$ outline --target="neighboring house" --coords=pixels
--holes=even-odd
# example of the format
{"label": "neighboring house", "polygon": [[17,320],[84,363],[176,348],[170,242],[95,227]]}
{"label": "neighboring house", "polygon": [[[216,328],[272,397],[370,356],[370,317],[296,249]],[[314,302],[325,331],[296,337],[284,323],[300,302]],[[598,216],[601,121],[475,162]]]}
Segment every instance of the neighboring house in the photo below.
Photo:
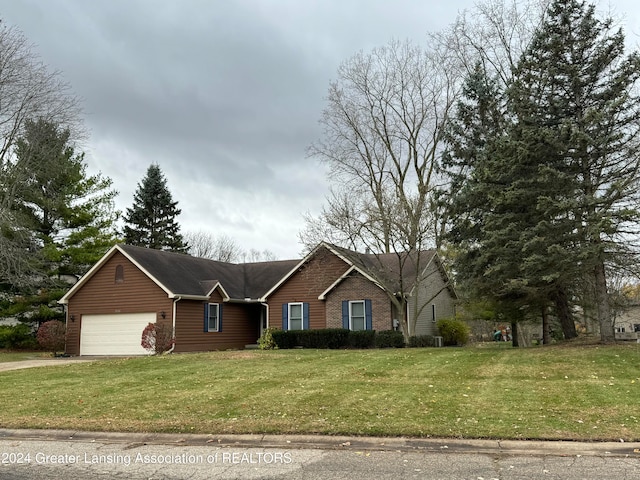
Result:
{"label": "neighboring house", "polygon": [[[303,259],[240,264],[231,264],[162,251],[125,245],[116,245],[84,276],[74,285],[59,302],[66,305],[67,333],[66,353],[73,355],[130,355],[147,353],[140,345],[142,331],[149,322],[157,322],[172,326],[175,333],[175,353],[240,348],[255,343],[265,328],[300,329],[336,328],[386,330],[394,329],[394,313],[387,291],[398,292],[393,282],[381,281],[383,269],[375,269],[374,258],[391,264],[392,256],[360,254],[322,243]],[[454,315],[455,294],[435,252],[423,252],[424,281],[411,289],[413,299],[429,299],[428,304],[416,306],[416,302],[409,302],[409,312],[420,311],[415,334],[435,334],[435,320]],[[403,268],[403,275],[411,274],[415,278],[415,269]]]}
{"label": "neighboring house", "polygon": [[614,326],[616,340],[636,340],[640,343],[640,303],[633,301],[620,312],[617,315]]}

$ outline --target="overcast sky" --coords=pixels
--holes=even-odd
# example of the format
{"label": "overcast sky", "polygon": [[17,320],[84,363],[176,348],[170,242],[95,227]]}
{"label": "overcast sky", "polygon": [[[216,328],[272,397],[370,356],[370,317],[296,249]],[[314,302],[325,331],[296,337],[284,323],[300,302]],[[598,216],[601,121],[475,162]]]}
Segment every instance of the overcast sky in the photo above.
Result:
{"label": "overcast sky", "polygon": [[[243,249],[270,249],[280,259],[299,257],[302,247],[298,242],[298,232],[304,227],[303,212],[319,212],[327,192],[325,176],[317,161],[306,157],[305,148],[321,135],[318,123],[330,80],[335,79],[339,64],[361,50],[366,52],[395,38],[423,44],[429,31],[439,30],[452,23],[459,12],[474,6],[471,0],[0,0],[0,19],[19,28],[36,47],[36,51],[51,69],[59,71],[82,101],[90,137],[84,146],[90,173],[101,172],[112,179],[118,192],[117,207],[123,211],[132,205],[134,192],[151,162],[159,164],[182,213],[178,218],[183,233],[198,230],[231,236]],[[640,4],[635,0],[611,0],[611,7],[626,19],[625,31],[635,45],[640,31]]]}

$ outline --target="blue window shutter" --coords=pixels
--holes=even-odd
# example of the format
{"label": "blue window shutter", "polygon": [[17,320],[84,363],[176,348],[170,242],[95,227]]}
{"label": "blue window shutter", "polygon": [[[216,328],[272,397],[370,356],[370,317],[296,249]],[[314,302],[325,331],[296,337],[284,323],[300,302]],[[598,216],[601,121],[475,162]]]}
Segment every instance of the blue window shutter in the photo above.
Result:
{"label": "blue window shutter", "polygon": [[222,332],[223,305],[220,303],[218,306],[218,332]]}
{"label": "blue window shutter", "polygon": [[304,302],[306,303],[303,303],[303,329],[308,331],[309,327],[309,303]]}
{"label": "blue window shutter", "polygon": [[288,329],[288,303],[287,305],[286,303],[282,305],[282,329],[285,331],[289,330]]}
{"label": "blue window shutter", "polygon": [[365,312],[365,316],[366,330],[372,330],[372,304],[371,300],[366,299],[364,300]]}
{"label": "blue window shutter", "polygon": [[204,308],[204,332],[208,332],[208,326],[209,308],[209,304],[206,302],[205,301]]}
{"label": "blue window shutter", "polygon": [[348,300],[344,300],[343,302],[342,300],[342,327],[345,329],[349,329],[349,302]]}

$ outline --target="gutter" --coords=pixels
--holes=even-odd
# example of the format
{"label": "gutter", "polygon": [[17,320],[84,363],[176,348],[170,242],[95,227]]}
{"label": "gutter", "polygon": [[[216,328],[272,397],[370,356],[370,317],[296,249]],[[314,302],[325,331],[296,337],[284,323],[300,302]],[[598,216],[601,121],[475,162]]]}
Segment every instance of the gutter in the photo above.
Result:
{"label": "gutter", "polygon": [[177,303],[178,301],[182,300],[182,296],[179,296],[174,299],[173,303],[172,312],[172,332],[174,341],[172,347],[165,353],[169,354],[173,352],[175,348],[175,339],[176,325]]}

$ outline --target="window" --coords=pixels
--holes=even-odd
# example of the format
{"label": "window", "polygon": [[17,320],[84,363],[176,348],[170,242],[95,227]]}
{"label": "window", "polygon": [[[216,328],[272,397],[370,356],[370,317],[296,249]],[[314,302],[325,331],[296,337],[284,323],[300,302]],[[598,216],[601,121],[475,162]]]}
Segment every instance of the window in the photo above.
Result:
{"label": "window", "polygon": [[436,323],[436,306],[437,305],[433,304],[431,305],[432,321],[432,322]]}
{"label": "window", "polygon": [[365,311],[365,301],[351,301],[349,304],[350,309],[349,318],[349,329],[353,331],[362,330],[366,330]]}
{"label": "window", "polygon": [[288,317],[289,321],[288,330],[303,330],[303,303],[289,303],[289,313]]}
{"label": "window", "polygon": [[640,332],[640,324],[634,324],[634,332]]}
{"label": "window", "polygon": [[286,303],[282,305],[282,330],[305,330],[309,329],[309,303],[305,302],[294,302],[292,303]]}
{"label": "window", "polygon": [[124,283],[124,270],[122,265],[117,265],[115,271],[115,283],[118,284]]}
{"label": "window", "polygon": [[615,332],[618,333],[625,333],[625,327],[621,326],[616,326],[615,328]]}
{"label": "window", "polygon": [[215,303],[208,303],[207,328],[207,332],[216,332],[220,331],[220,305]]}
{"label": "window", "polygon": [[372,304],[371,300],[367,299],[365,300],[356,300],[354,301],[342,300],[342,328],[355,331],[362,330],[373,330]]}

